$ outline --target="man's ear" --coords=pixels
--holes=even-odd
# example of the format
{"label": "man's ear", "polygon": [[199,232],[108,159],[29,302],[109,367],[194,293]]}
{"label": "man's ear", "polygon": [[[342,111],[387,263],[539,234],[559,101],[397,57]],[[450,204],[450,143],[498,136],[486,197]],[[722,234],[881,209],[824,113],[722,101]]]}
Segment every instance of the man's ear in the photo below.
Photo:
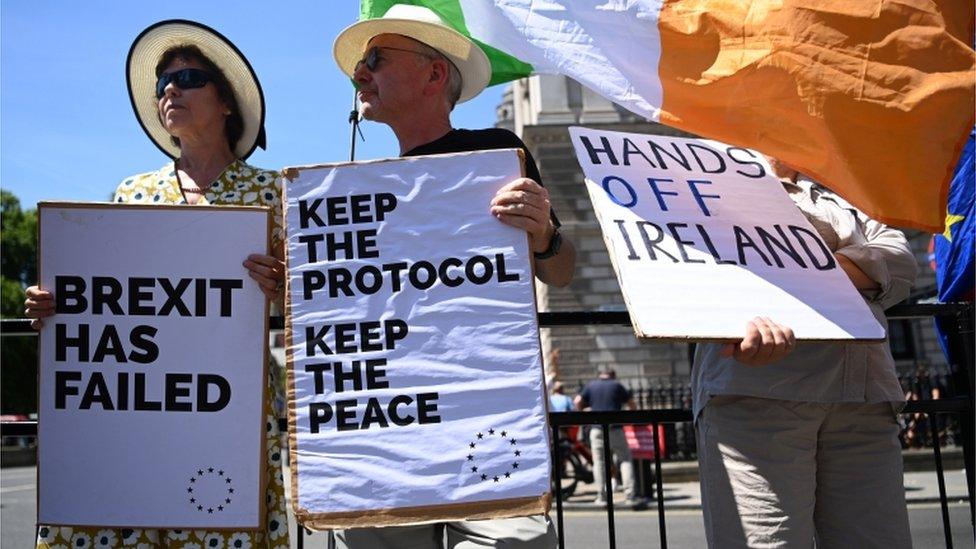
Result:
{"label": "man's ear", "polygon": [[440,93],[446,87],[449,73],[448,68],[447,61],[440,59],[435,59],[431,61],[427,85],[427,89],[434,94]]}

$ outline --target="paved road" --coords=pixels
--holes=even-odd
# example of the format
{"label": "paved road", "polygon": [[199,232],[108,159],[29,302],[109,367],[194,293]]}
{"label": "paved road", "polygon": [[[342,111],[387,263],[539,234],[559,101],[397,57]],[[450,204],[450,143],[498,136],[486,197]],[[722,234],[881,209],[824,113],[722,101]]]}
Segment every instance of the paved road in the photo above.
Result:
{"label": "paved road", "polygon": [[[939,503],[939,488],[935,471],[915,471],[904,473],[904,483],[908,504]],[[667,509],[699,510],[701,506],[700,487],[697,482],[665,482],[663,489],[664,504]],[[576,492],[564,504],[566,509],[576,511],[592,511],[598,509],[591,503],[597,494],[594,484],[581,484],[577,486]],[[960,469],[945,471],[945,483],[948,501],[965,499],[967,493],[965,475],[964,471]],[[614,498],[619,506],[624,499],[622,492],[616,492]]]}
{"label": "paved road", "polygon": [[[606,514],[588,511],[575,511],[565,514],[566,549],[596,549],[609,546]],[[657,514],[652,512],[625,512],[615,514],[617,548],[660,548]],[[674,510],[666,513],[666,522],[668,546],[676,549],[705,547],[701,512],[694,510]],[[937,505],[926,505],[910,506],[909,510],[914,548],[921,549],[945,547],[940,510]],[[968,504],[952,504],[950,511],[954,547],[959,548],[973,547],[974,541],[972,531],[969,527]],[[327,547],[325,534],[318,533],[306,538],[304,547],[311,549],[323,549]]]}
{"label": "paved road", "polygon": [[13,549],[28,548],[32,546],[36,513],[36,467],[31,467],[0,469],[0,548],[5,549]]}
{"label": "paved road", "polygon": [[[35,485],[36,469],[32,467],[0,469],[0,549],[18,549],[32,547],[36,499]],[[567,549],[589,549],[607,546],[607,522],[605,513],[593,510],[578,510],[565,513],[566,545]],[[659,547],[657,517],[653,511],[618,511],[615,516],[616,524],[617,546],[621,548]],[[677,548],[704,547],[701,512],[697,510],[672,509],[667,512],[666,521],[669,546]],[[909,507],[913,539],[916,549],[945,547],[940,510],[937,505],[920,504]],[[974,541],[968,515],[968,503],[955,503],[949,508],[955,547],[973,547]],[[325,534],[317,534],[306,539],[305,547],[312,549],[326,547]]]}
{"label": "paved road", "polygon": [[[657,514],[652,512],[629,512],[615,515],[617,548],[660,548]],[[588,549],[609,546],[606,514],[587,512],[567,513],[565,519],[566,549]],[[670,548],[694,548],[705,547],[701,512],[696,510],[674,510],[666,513],[667,542]],[[909,510],[914,546],[918,549],[945,547],[940,511],[938,506],[925,505],[921,506],[911,506]],[[950,515],[955,547],[973,547],[973,534],[969,527],[968,505],[956,505],[950,507]]]}

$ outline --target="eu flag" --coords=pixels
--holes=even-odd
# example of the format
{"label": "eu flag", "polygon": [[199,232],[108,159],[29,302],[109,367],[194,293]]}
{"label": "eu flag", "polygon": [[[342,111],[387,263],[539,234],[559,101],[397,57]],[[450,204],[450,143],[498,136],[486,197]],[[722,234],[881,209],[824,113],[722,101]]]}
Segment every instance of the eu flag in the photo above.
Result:
{"label": "eu flag", "polygon": [[[976,139],[976,127],[967,140],[950,184],[944,234],[934,236],[934,251],[939,301],[943,302],[962,301],[973,302],[976,283],[974,279],[974,246],[976,242],[974,238],[974,199],[976,199],[976,184],[974,184],[974,139]],[[942,344],[950,363],[954,362],[949,350],[940,319],[936,323]]]}

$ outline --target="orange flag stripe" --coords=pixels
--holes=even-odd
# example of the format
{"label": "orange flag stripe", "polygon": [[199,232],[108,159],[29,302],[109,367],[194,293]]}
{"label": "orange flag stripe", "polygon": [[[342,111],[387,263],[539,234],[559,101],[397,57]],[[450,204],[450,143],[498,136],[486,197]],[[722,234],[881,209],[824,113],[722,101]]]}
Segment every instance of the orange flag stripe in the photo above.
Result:
{"label": "orange flag stripe", "polygon": [[758,150],[782,160],[826,184],[870,216],[892,225],[942,233],[948,187],[955,162],[973,125],[976,82],[976,56],[962,29],[972,38],[973,2],[945,2],[945,9],[927,0],[786,0],[782,2],[722,0],[667,0],[660,13],[661,56],[659,74],[663,91],[661,122],[701,135]]}

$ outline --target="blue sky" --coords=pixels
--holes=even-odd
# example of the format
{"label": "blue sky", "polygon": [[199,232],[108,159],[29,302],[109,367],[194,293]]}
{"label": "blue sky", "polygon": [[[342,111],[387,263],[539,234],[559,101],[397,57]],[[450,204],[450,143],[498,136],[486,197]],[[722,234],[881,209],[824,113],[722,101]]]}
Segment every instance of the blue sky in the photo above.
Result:
{"label": "blue sky", "polygon": [[[213,27],[232,40],[248,58],[262,82],[267,106],[268,151],[257,150],[248,161],[254,165],[274,169],[292,165],[348,160],[349,132],[348,118],[353,88],[332,60],[331,49],[335,36],[358,17],[358,2],[351,0],[288,0],[280,2],[173,0],[162,2],[107,0],[66,1],[4,0],[0,4],[0,187],[17,195],[26,208],[41,200],[107,201],[117,184],[128,175],[158,169],[167,159],[144,134],[131,110],[125,85],[124,64],[132,40],[151,23],[170,18],[192,19]],[[458,106],[452,118],[455,127],[491,127],[504,85],[487,89],[478,98]],[[399,153],[392,134],[385,126],[366,122],[362,126],[366,141],[357,143],[357,159],[391,157]]]}

